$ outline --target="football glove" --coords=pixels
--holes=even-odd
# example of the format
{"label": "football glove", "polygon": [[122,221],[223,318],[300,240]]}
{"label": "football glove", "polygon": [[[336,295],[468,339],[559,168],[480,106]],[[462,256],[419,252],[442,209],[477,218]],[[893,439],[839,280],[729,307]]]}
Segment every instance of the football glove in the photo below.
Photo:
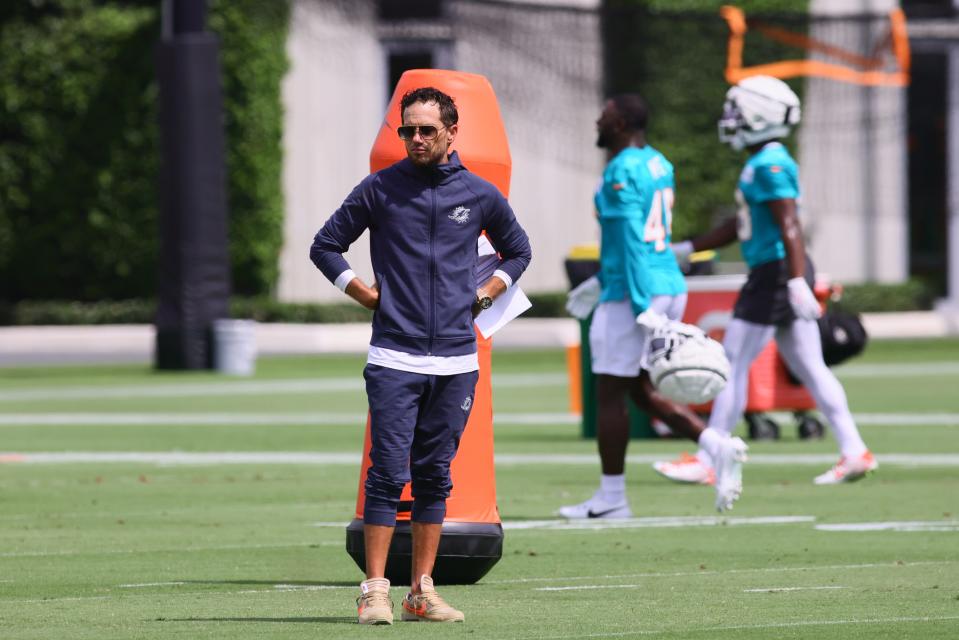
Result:
{"label": "football glove", "polygon": [[669,319],[664,315],[651,309],[648,309],[637,316],[636,321],[637,324],[651,331],[653,331],[665,325],[669,322]]}
{"label": "football glove", "polygon": [[566,309],[569,314],[574,317],[581,320],[587,318],[599,302],[602,287],[599,280],[596,276],[592,276],[573,289],[568,294],[566,304]]}
{"label": "football glove", "polygon": [[818,319],[821,315],[821,308],[813,293],[804,278],[800,277],[795,277],[787,281],[789,302],[796,316],[801,319]]}
{"label": "football glove", "polygon": [[692,242],[687,240],[677,243],[671,243],[670,247],[673,252],[678,263],[683,264],[688,262],[691,254],[695,252]]}

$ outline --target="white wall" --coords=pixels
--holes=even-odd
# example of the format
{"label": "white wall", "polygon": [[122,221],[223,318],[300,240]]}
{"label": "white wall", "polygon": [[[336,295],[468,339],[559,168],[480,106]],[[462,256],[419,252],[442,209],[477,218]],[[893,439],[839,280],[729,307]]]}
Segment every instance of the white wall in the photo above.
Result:
{"label": "white wall", "polygon": [[[369,173],[369,152],[383,118],[385,76],[380,45],[374,33],[374,4],[366,0],[329,2],[325,0],[294,0],[287,48],[291,66],[282,89],[285,112],[283,185],[285,201],[284,244],[280,259],[279,299],[289,301],[344,300],[343,295],[328,282],[309,260],[309,249],[316,232],[358,182]],[[371,282],[368,243],[365,234],[346,255],[357,274]]]}
{"label": "white wall", "polygon": [[[451,0],[449,4],[455,42],[453,54],[456,69],[488,76],[496,92],[509,139],[513,165],[510,201],[533,244],[534,262],[521,281],[526,291],[558,290],[568,288],[562,260],[573,245],[597,241],[598,232],[593,213],[592,194],[602,168],[602,157],[595,145],[595,121],[601,107],[601,56],[598,15],[579,12],[573,20],[564,12],[534,9],[530,19],[505,24],[503,7]],[[343,294],[329,284],[307,258],[313,235],[353,187],[368,173],[368,155],[380,125],[387,98],[385,56],[377,36],[375,5],[371,0],[294,0],[288,51],[292,67],[284,83],[285,129],[284,191],[287,204],[278,298],[289,301],[344,300]],[[361,277],[371,279],[366,235],[356,242],[346,258]],[[595,8],[599,0],[568,0],[568,6]]]}
{"label": "white wall", "polygon": [[[866,87],[819,78],[807,78],[805,86],[803,117],[799,140],[803,197],[802,210],[810,251],[818,270],[845,282],[877,281],[897,282],[908,278],[908,224],[906,142],[907,116],[905,102],[905,89],[893,87]],[[868,33],[851,23],[813,22],[810,36],[839,46],[856,47],[859,41],[875,41],[881,29]],[[893,0],[813,0],[810,11],[815,15],[847,15],[866,12],[883,13],[897,5]]]}
{"label": "white wall", "polygon": [[599,242],[592,197],[603,167],[603,155],[595,145],[595,122],[601,109],[602,61],[598,14],[532,11],[507,25],[496,6],[484,7],[476,3],[455,3],[457,31],[456,57],[458,69],[485,75],[496,91],[510,144],[513,167],[510,200],[519,220],[530,236],[534,258],[521,283],[526,291],[551,291],[569,288],[562,262],[573,245]]}

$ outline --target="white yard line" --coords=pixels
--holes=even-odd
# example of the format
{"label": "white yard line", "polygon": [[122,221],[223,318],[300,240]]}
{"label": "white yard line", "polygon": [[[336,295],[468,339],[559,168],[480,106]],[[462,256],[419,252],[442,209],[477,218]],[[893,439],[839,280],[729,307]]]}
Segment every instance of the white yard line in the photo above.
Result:
{"label": "white yard line", "polygon": [[[861,618],[830,620],[807,620],[791,622],[783,622],[761,623],[746,625],[707,626],[687,628],[681,631],[688,633],[717,632],[724,631],[777,629],[825,626],[866,625],[898,623],[923,623],[959,620],[959,616],[918,616],[914,617],[898,616],[883,618]],[[596,638],[616,638],[638,636],[651,636],[677,633],[675,628],[657,630],[633,630],[621,632],[614,632],[570,635],[528,636],[517,637],[518,640],[569,640]]]}
{"label": "white yard line", "polygon": [[616,519],[570,520],[561,519],[526,521],[504,521],[503,528],[507,530],[591,530],[614,529],[656,528],[677,528],[711,526],[769,525],[809,523],[816,521],[814,516],[773,516],[751,517],[693,516],[687,517],[655,517]]}
{"label": "white yard line", "polygon": [[[955,564],[959,561],[942,560],[934,561],[858,564],[790,567],[772,567],[749,569],[734,569],[718,571],[700,571],[665,573],[551,577],[538,577],[508,580],[482,580],[475,588],[492,587],[498,585],[537,582],[635,578],[659,578],[697,576],[713,576],[726,574],[804,572],[823,570],[837,570],[841,571],[878,568],[895,568],[950,564]],[[353,586],[328,585],[292,585],[278,584],[269,589],[230,591],[221,590],[209,591],[176,590],[173,595],[197,596],[210,593],[215,595],[232,594],[258,594],[281,593],[300,590],[339,589],[357,589]],[[52,603],[70,601],[102,600],[120,597],[134,597],[129,593],[122,596],[116,595],[66,597],[54,597],[38,599],[10,599],[5,602],[12,604]],[[151,586],[174,586],[177,582],[150,583],[117,585],[122,588],[145,588]],[[526,636],[532,640],[544,640],[593,636]],[[127,550],[119,553],[155,553],[157,550]],[[753,628],[751,625],[730,627],[714,627],[715,630],[726,629]],[[225,549],[246,548],[228,545],[206,549]],[[268,545],[280,548],[290,546],[308,546],[308,542],[301,545]],[[896,618],[889,621],[900,621],[921,620],[911,618]],[[615,632],[607,637],[617,637],[629,634]],[[155,597],[154,593],[141,593],[140,597]],[[957,616],[936,619],[946,620],[959,619]],[[252,545],[248,548],[261,548],[261,545]],[[658,631],[650,631],[643,634],[662,633]],[[73,555],[60,553],[48,555]],[[793,623],[782,623],[791,627]],[[770,629],[781,625],[773,624]],[[624,585],[610,585],[620,588]],[[755,628],[765,628],[765,624]],[[196,548],[188,551],[203,550]]]}
{"label": "white yard line", "polygon": [[[338,585],[307,585],[285,584],[275,584],[271,587],[276,590],[289,591],[312,591],[338,589],[348,589],[355,590],[359,586],[352,585],[348,586]],[[193,583],[183,581],[172,581],[168,582],[157,582],[147,583],[125,584],[117,585],[118,588],[130,589],[188,585]]]}
{"label": "white yard line", "polygon": [[[295,426],[348,425],[365,424],[366,416],[360,412],[261,413],[257,412],[68,412],[40,412],[34,413],[12,412],[0,414],[0,426],[173,426],[180,425],[203,426],[238,425],[267,426]],[[959,413],[857,413],[852,416],[859,425],[880,426],[932,426],[959,427]],[[562,412],[494,413],[494,423],[498,425],[578,425],[582,418],[577,414]]]}
{"label": "white yard line", "polygon": [[[39,387],[20,389],[0,390],[0,402],[11,402],[37,400],[67,400],[124,398],[203,397],[263,394],[276,395],[335,393],[346,391],[363,391],[365,387],[361,375],[329,378],[303,378],[276,380],[180,383],[167,383],[111,386]],[[850,364],[834,369],[840,378],[884,378],[928,376],[959,375],[959,362],[919,362],[915,363],[902,363]],[[493,370],[492,385],[507,388],[530,387],[564,387],[569,383],[566,372],[538,373],[497,373]]]}
{"label": "white yard line", "polygon": [[297,544],[264,544],[242,545],[225,545],[173,548],[149,549],[95,549],[72,551],[57,550],[51,551],[0,552],[0,557],[7,558],[30,557],[48,557],[102,555],[116,555],[152,553],[173,553],[177,554],[198,552],[242,550],[253,549],[280,549],[306,547],[316,543],[310,542],[304,542]]}
{"label": "white yard line", "polygon": [[867,563],[832,565],[785,567],[768,567],[741,569],[706,570],[671,572],[656,572],[579,576],[539,577],[485,581],[481,584],[523,584],[527,583],[572,582],[579,580],[617,580],[641,578],[657,578],[703,576],[756,573],[767,574],[817,571],[821,570],[830,571],[844,571],[906,567],[939,566],[946,564],[955,564],[959,561],[945,560],[925,561],[885,563]]}
{"label": "white yard line", "polygon": [[954,532],[959,531],[959,520],[947,520],[945,521],[923,521],[879,522],[837,523],[816,525],[815,530],[834,532],[865,532],[884,531],[907,532]]}
{"label": "white yard line", "polygon": [[743,593],[773,593],[817,590],[827,590],[846,589],[849,587],[841,586],[812,586],[810,587],[774,587],[764,588],[744,589]]}
{"label": "white yard line", "polygon": [[[359,372],[356,376],[331,378],[312,378],[276,380],[180,383],[108,386],[50,387],[0,390],[0,402],[17,402],[37,400],[69,400],[186,397],[216,397],[242,395],[285,395],[331,393],[339,393],[345,391],[365,391],[365,384]],[[569,377],[564,373],[516,373],[492,374],[492,387],[519,388],[565,386]]]}
{"label": "white yard line", "polygon": [[959,362],[938,361],[940,362],[889,363],[861,364],[857,363],[840,366],[835,368],[836,375],[841,378],[892,378],[926,376],[959,375]]}
{"label": "white yard line", "polygon": [[[277,465],[357,465],[362,457],[360,452],[165,452],[4,452],[0,451],[0,464],[146,464],[163,466],[192,465],[268,464]],[[496,466],[561,465],[596,465],[596,454],[533,454],[498,454],[495,458]],[[877,455],[881,465],[911,467],[959,467],[959,454],[904,454],[890,453]],[[835,463],[836,454],[750,454],[749,466],[779,466],[784,465],[813,466]],[[663,458],[662,454],[634,454],[627,457],[630,464],[649,464]]]}
{"label": "white yard line", "polygon": [[[202,426],[240,425],[263,426],[284,426],[365,425],[367,415],[356,412],[275,413],[240,412],[234,413],[211,412],[175,413],[146,412],[128,413],[100,412],[96,413],[65,412],[61,413],[0,413],[0,426],[175,426],[179,425]],[[493,420],[498,424],[579,424],[579,415],[564,413],[548,414],[526,413],[496,413]]]}
{"label": "white yard line", "polygon": [[[686,517],[654,517],[615,519],[569,520],[563,519],[539,520],[507,520],[502,522],[503,530],[545,530],[568,531],[591,530],[651,528],[675,528],[713,526],[765,525],[811,523],[815,521],[815,516],[770,516],[748,517],[696,516]],[[345,528],[348,523],[339,521],[333,522],[314,522],[313,527],[324,528]]]}

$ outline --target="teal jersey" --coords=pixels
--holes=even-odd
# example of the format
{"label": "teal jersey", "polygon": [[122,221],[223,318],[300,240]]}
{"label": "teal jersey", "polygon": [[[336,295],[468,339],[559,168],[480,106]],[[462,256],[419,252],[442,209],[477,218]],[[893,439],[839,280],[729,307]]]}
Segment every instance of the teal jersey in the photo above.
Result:
{"label": "teal jersey", "polygon": [[736,197],[739,206],[737,230],[743,257],[750,269],[765,263],[785,258],[786,254],[780,228],[767,204],[771,201],[785,199],[799,199],[800,193],[799,189],[798,166],[782,143],[775,142],[766,145],[747,160],[739,179]]}
{"label": "teal jersey", "polygon": [[652,295],[678,295],[686,292],[686,284],[670,246],[674,181],[673,166],[662,154],[650,146],[640,148],[628,147],[615,156],[605,168],[601,184],[595,195],[595,204],[601,229],[600,278],[602,285],[601,302],[629,299],[636,315],[647,309]]}

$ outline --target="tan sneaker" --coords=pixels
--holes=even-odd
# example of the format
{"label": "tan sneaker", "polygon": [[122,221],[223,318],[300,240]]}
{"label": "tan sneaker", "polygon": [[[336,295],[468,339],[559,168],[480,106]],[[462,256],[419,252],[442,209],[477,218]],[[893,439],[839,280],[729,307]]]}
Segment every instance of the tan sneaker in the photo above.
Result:
{"label": "tan sneaker", "polygon": [[361,590],[361,596],[356,600],[358,611],[358,624],[380,625],[393,623],[393,603],[389,596],[390,581],[385,578],[375,578],[364,581],[360,584]]}
{"label": "tan sneaker", "polygon": [[421,594],[417,595],[409,593],[403,601],[402,620],[407,621],[456,622],[463,622],[465,618],[463,613],[447,604],[435,590],[431,577],[424,575],[420,578]]}

